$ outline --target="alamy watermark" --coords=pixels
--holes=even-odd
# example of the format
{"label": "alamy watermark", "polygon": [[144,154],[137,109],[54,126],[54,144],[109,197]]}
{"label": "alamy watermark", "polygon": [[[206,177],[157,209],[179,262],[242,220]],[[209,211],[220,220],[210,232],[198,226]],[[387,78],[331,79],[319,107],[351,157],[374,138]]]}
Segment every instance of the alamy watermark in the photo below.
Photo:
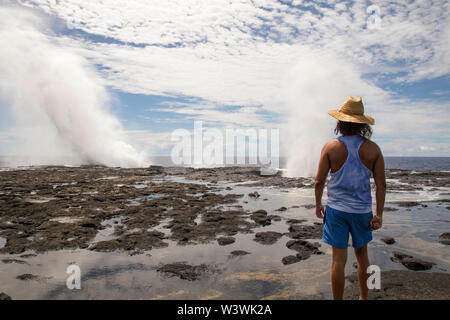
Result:
{"label": "alamy watermark", "polygon": [[258,165],[267,168],[278,169],[280,165],[279,160],[279,129],[253,128],[242,129],[228,128],[222,130],[203,126],[203,121],[194,121],[194,125],[193,132],[183,129],[177,129],[172,132],[171,141],[177,142],[171,151],[171,160],[176,165],[205,166],[246,165]]}
{"label": "alamy watermark", "polygon": [[366,282],[368,290],[377,289],[381,289],[381,274],[380,267],[376,265],[370,265],[367,269],[367,273],[370,274]]}
{"label": "alamy watermark", "polygon": [[381,10],[379,6],[375,5],[370,5],[366,10],[367,14],[369,14],[369,15],[366,22],[367,28],[367,29],[372,30],[380,30],[381,28]]}
{"label": "alamy watermark", "polygon": [[81,270],[79,266],[74,264],[72,264],[67,267],[66,272],[69,276],[66,281],[66,285],[69,290],[73,290],[75,289],[80,290],[81,288]]}

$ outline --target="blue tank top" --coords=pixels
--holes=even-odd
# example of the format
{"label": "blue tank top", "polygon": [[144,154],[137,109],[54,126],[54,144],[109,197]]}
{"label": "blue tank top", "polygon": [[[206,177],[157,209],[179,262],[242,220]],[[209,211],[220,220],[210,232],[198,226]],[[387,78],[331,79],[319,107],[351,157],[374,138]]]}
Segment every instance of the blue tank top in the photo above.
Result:
{"label": "blue tank top", "polygon": [[333,209],[351,213],[368,213],[372,211],[371,187],[370,184],[371,171],[363,164],[359,157],[358,151],[364,139],[357,135],[352,136],[341,136],[337,139],[344,143],[347,149],[348,155],[346,161],[338,171],[329,174],[329,179],[327,185],[327,192],[328,196],[327,205]]}

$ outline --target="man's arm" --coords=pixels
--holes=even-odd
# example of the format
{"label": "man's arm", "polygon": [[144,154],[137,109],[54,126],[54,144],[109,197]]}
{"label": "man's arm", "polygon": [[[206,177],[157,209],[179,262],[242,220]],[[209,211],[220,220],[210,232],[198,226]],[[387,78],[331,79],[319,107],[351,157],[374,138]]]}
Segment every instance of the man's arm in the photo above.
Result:
{"label": "man's arm", "polygon": [[371,225],[374,230],[376,230],[382,227],[382,219],[384,207],[386,190],[385,167],[384,158],[380,149],[378,147],[378,156],[374,166],[373,175],[376,187],[376,212],[374,217],[371,222]]}
{"label": "man's arm", "polygon": [[316,217],[323,219],[324,215],[324,209],[321,203],[323,193],[324,185],[325,187],[326,178],[330,169],[330,162],[328,154],[328,143],[323,148],[321,154],[319,162],[318,169],[315,180],[315,189],[316,211]]}

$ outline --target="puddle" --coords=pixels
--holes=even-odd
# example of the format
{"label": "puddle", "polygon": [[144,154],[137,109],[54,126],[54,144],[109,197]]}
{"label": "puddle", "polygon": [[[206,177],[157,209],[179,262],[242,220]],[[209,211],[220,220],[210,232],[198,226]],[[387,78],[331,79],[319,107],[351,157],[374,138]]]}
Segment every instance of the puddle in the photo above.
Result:
{"label": "puddle", "polygon": [[126,217],[118,216],[120,217],[116,217],[102,221],[101,225],[105,226],[106,228],[102,230],[99,230],[95,237],[92,241],[91,244],[96,243],[102,241],[107,241],[112,240],[117,238],[117,237],[113,235],[113,234],[115,230],[114,226],[119,226],[123,225],[122,220],[126,219]]}
{"label": "puddle", "polygon": [[7,239],[2,237],[0,237],[0,248],[6,247],[5,246],[7,242]]}
{"label": "puddle", "polygon": [[33,203],[44,203],[54,200],[56,200],[57,199],[52,197],[49,197],[45,198],[29,198],[25,199],[26,202]]}
{"label": "puddle", "polygon": [[75,223],[79,221],[83,220],[83,217],[58,217],[48,220],[51,221],[55,221],[61,223]]}
{"label": "puddle", "polygon": [[56,183],[50,184],[54,187],[52,188],[55,189],[58,187],[71,185],[75,185],[78,183],[76,182],[69,182],[71,183],[66,182],[64,183]]}
{"label": "puddle", "polygon": [[151,194],[146,196],[134,198],[135,199],[127,200],[130,202],[125,206],[137,206],[141,205],[141,201],[155,199],[161,198],[167,195],[163,194]]}
{"label": "puddle", "polygon": [[101,180],[112,180],[120,178],[119,176],[107,176],[103,177],[96,179],[96,181]]}

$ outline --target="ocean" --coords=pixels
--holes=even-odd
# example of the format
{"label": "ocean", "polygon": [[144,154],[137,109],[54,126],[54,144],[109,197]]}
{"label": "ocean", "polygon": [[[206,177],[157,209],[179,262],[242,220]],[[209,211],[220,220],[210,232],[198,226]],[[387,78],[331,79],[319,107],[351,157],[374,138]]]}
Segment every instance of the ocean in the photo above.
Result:
{"label": "ocean", "polygon": [[[385,165],[386,169],[399,169],[408,170],[423,171],[427,170],[444,171],[450,171],[450,157],[393,157],[385,156]],[[153,157],[152,160],[154,164],[167,166],[173,164],[170,157],[164,156],[157,157]],[[280,168],[286,168],[287,158],[283,157],[280,157]]]}
{"label": "ocean", "polygon": [[[387,156],[385,159],[385,165],[386,169],[397,169],[421,171],[427,170],[444,171],[450,171],[450,157],[391,157]],[[176,166],[171,160],[171,156],[155,156],[150,158],[151,163],[154,165],[171,166]],[[12,157],[4,157],[0,156],[0,167],[7,167],[7,163],[13,163]],[[280,157],[280,168],[285,170],[287,162],[287,157]],[[44,160],[41,164],[57,164],[52,162],[51,163]],[[246,163],[249,163],[248,158]],[[223,165],[226,166],[233,166],[231,165]]]}
{"label": "ocean", "polygon": [[401,169],[421,171],[423,170],[450,171],[450,157],[385,157],[385,165],[387,169]]}

